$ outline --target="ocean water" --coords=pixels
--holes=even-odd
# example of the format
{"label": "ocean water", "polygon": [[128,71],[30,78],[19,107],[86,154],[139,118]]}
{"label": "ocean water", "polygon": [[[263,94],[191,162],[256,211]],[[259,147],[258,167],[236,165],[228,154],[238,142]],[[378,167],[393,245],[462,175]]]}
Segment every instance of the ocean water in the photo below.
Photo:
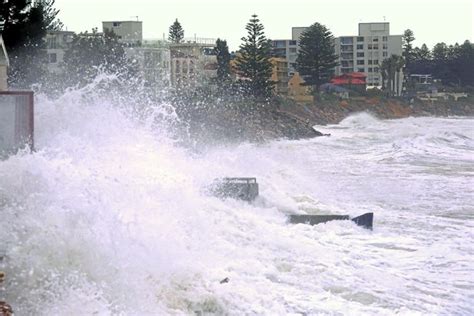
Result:
{"label": "ocean water", "polygon": [[[174,120],[172,108],[166,105],[138,108],[115,103],[106,97],[86,97],[81,90],[70,92],[54,100],[39,95],[35,104],[36,153],[21,153],[0,162],[0,249],[4,258],[0,267],[8,275],[0,296],[11,304],[17,315],[163,315],[167,314],[214,315],[260,314],[265,315],[434,315],[472,315],[474,298],[474,118],[413,118],[383,121],[364,113],[351,116],[339,124],[316,128],[333,136],[297,141],[280,140],[262,144],[242,144],[210,148],[198,153],[178,146],[169,134],[169,123]],[[225,176],[255,176],[260,186],[260,198],[251,204],[231,199],[220,200],[206,194],[205,188],[213,179]],[[287,224],[287,214],[345,214],[356,216],[366,212],[375,212],[374,231],[365,230],[348,221],[336,221],[315,226]]]}

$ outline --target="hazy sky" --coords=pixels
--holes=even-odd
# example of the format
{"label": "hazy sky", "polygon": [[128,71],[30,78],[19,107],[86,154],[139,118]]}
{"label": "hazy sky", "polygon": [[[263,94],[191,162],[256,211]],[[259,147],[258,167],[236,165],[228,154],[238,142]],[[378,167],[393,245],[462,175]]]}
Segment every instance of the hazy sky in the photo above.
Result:
{"label": "hazy sky", "polygon": [[264,26],[267,37],[271,39],[291,39],[291,26],[308,26],[317,21],[327,26],[335,36],[356,35],[359,22],[376,22],[385,21],[390,22],[391,34],[402,34],[405,29],[409,28],[413,30],[416,38],[415,45],[425,43],[431,48],[435,43],[443,41],[450,44],[468,39],[473,42],[473,0],[173,0],[56,0],[56,8],[60,9],[59,17],[68,29],[76,32],[88,30],[94,27],[101,29],[101,22],[115,20],[136,20],[136,15],[143,24],[144,38],[161,38],[168,35],[168,28],[177,17],[185,31],[185,37],[223,38],[227,40],[232,51],[237,49],[241,42],[240,38],[246,34],[244,27],[253,13],[258,14]]}

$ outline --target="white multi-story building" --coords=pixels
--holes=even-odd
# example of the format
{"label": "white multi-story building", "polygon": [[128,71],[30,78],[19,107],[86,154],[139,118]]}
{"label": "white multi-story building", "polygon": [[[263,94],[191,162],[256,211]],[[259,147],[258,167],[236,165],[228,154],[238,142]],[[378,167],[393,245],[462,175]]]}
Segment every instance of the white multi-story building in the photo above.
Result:
{"label": "white multi-story building", "polygon": [[339,64],[334,71],[336,75],[353,72],[361,72],[367,74],[367,86],[382,86],[382,77],[380,71],[380,66],[383,60],[393,55],[402,55],[402,35],[390,35],[389,26],[389,22],[382,22],[380,23],[359,23],[359,31],[357,36],[342,36],[335,38],[335,49]]}
{"label": "white multi-story building", "polygon": [[46,36],[46,41],[47,65],[48,69],[51,73],[58,74],[62,72],[62,65],[64,61],[64,56],[66,52],[70,47],[75,33],[71,31],[47,31]]}
{"label": "white multi-story building", "polygon": [[103,32],[112,31],[118,37],[118,41],[126,46],[125,53],[128,59],[136,61],[138,64],[142,75],[148,85],[158,88],[169,85],[170,81],[170,52],[167,42],[156,40],[143,40],[142,21],[111,21],[109,22],[102,22]]}
{"label": "white multi-story building", "polygon": [[148,41],[146,39],[140,47],[129,47],[125,48],[125,53],[128,58],[137,62],[140,68],[143,77],[148,85],[152,86],[156,86],[156,88],[162,88],[170,85],[170,51],[167,43],[160,41]]}
{"label": "white multi-story building", "polygon": [[298,45],[297,40],[272,40],[272,54],[274,57],[283,58],[288,64],[288,76],[292,76],[296,71],[296,61],[298,49]]}
{"label": "white multi-story building", "polygon": [[288,75],[289,77],[293,76],[296,72],[296,61],[299,49],[299,40],[301,35],[308,27],[292,27],[292,39],[274,40],[272,42],[272,55],[275,57],[284,58],[288,64]]}
{"label": "white multi-story building", "polygon": [[130,46],[140,46],[142,42],[143,38],[142,25],[142,21],[106,21],[102,23],[103,31],[112,31],[118,36],[119,41]]}

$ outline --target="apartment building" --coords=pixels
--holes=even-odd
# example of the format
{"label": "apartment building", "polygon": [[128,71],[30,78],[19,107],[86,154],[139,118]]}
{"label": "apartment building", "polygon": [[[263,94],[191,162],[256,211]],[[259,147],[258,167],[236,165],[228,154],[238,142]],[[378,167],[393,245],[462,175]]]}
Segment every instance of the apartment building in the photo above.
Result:
{"label": "apartment building", "polygon": [[278,58],[284,58],[288,65],[288,76],[291,77],[296,71],[296,61],[298,49],[298,44],[297,40],[291,40],[285,39],[287,40],[272,40],[272,56]]}
{"label": "apartment building", "polygon": [[62,72],[62,65],[64,61],[64,56],[66,52],[71,46],[73,39],[75,33],[71,31],[47,31],[46,36],[46,45],[47,61],[47,65],[48,69],[51,73],[58,74]]}
{"label": "apartment building", "polygon": [[305,32],[308,27],[292,27],[292,40],[294,40],[299,41],[301,36],[303,32]]}
{"label": "apartment building", "polygon": [[102,24],[103,31],[113,31],[118,38],[120,42],[126,44],[130,46],[140,46],[143,40],[142,21],[103,21]]}
{"label": "apartment building", "polygon": [[112,31],[118,37],[118,41],[126,46],[124,49],[126,57],[131,60],[134,60],[138,63],[141,74],[145,80],[145,83],[158,89],[169,85],[170,79],[170,51],[167,43],[159,40],[143,40],[143,25],[141,21],[106,21],[102,22],[103,32]]}
{"label": "apartment building", "polygon": [[212,79],[217,77],[217,57],[214,51],[215,45],[215,39],[195,38],[193,39],[186,39],[181,43],[174,43],[170,44],[170,57],[171,61],[170,68],[171,85],[175,87],[190,86],[194,86],[201,85],[208,82]]}
{"label": "apartment building", "polygon": [[359,72],[367,74],[367,87],[382,86],[382,78],[380,70],[380,66],[383,60],[393,55],[402,55],[402,35],[390,35],[389,22],[382,22],[380,23],[359,23],[358,35],[342,36],[335,38],[335,51],[338,58],[338,65],[335,70],[336,75],[353,72]]}

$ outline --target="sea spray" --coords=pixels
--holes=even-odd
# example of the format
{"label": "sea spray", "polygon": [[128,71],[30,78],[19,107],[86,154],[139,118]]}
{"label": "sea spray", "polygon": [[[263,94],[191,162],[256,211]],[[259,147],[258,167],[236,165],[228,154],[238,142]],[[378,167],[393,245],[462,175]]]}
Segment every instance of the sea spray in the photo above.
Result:
{"label": "sea spray", "polygon": [[[127,315],[184,313],[239,314],[275,314],[298,313],[323,314],[469,314],[473,312],[469,297],[474,287],[471,277],[473,257],[472,178],[473,120],[465,118],[434,119],[428,118],[381,121],[363,114],[352,117],[338,125],[323,127],[333,136],[308,140],[222,146],[197,153],[178,146],[173,133],[173,110],[169,105],[147,101],[134,102],[129,96],[95,93],[93,85],[50,99],[38,94],[35,116],[37,151],[31,154],[23,152],[0,162],[0,241],[6,256],[3,264],[8,276],[4,296],[18,314],[120,314]],[[221,200],[206,194],[204,188],[215,178],[224,176],[255,176],[261,185],[260,198],[252,204],[230,199]],[[371,233],[347,221],[333,222],[316,226],[287,224],[287,213],[346,214],[355,216],[368,211],[375,212],[375,229]]]}

